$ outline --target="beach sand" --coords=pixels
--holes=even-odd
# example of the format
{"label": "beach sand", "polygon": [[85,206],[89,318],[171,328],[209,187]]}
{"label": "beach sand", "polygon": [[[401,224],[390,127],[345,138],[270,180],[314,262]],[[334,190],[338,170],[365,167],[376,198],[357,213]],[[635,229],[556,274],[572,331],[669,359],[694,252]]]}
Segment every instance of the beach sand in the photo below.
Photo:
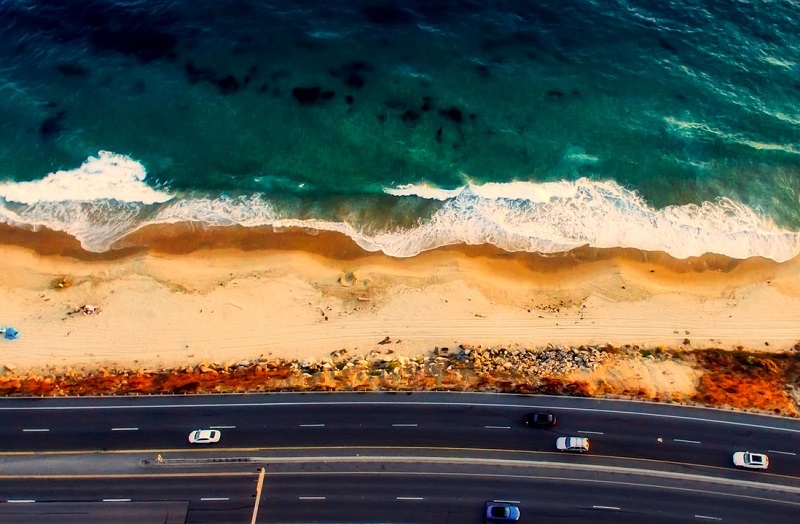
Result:
{"label": "beach sand", "polygon": [[[231,362],[263,356],[290,359],[323,358],[342,348],[355,355],[390,348],[396,355],[413,356],[461,344],[492,346],[514,345],[525,346],[601,344],[734,349],[785,351],[800,341],[800,258],[780,264],[764,259],[734,260],[714,255],[679,261],[666,255],[621,249],[609,250],[581,249],[555,256],[503,252],[492,247],[452,246],[402,260],[364,251],[341,235],[225,228],[198,230],[188,226],[141,230],[117,250],[101,254],[87,253],[66,236],[45,231],[35,233],[0,227],[0,323],[20,330],[19,340],[0,340],[0,364],[18,370],[104,367],[158,369],[205,362]],[[88,304],[99,309],[91,316],[75,310]],[[56,286],[65,277],[67,287]]]}

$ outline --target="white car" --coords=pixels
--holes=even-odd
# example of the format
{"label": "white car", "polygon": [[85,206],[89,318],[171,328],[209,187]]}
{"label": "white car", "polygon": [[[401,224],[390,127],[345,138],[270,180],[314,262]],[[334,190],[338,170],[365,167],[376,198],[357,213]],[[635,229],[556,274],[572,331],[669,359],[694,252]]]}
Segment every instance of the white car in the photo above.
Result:
{"label": "white car", "polygon": [[190,433],[188,439],[190,444],[210,444],[219,442],[221,435],[221,431],[210,429],[198,429]]}
{"label": "white car", "polygon": [[733,453],[733,462],[735,466],[751,469],[760,469],[764,470],[768,469],[769,463],[769,459],[766,454],[752,453],[748,451],[740,452],[742,451]]}
{"label": "white car", "polygon": [[581,453],[589,451],[589,439],[584,437],[576,437],[561,437],[556,440],[556,448],[561,451],[580,452]]}

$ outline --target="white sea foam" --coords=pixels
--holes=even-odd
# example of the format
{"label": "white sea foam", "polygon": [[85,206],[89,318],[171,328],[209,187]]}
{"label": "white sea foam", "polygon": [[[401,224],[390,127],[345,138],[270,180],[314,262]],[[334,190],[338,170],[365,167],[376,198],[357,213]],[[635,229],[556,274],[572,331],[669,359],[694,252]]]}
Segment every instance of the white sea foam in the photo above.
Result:
{"label": "white sea foam", "polygon": [[173,196],[165,192],[156,190],[144,183],[146,171],[143,165],[127,156],[104,151],[100,151],[97,157],[90,157],[78,168],[49,174],[42,179],[25,182],[12,182],[0,183],[0,197],[10,202],[16,202],[30,205],[42,202],[90,202],[103,199],[150,204],[168,201]]}
{"label": "white sea foam", "polygon": [[613,181],[595,181],[581,179],[574,182],[537,183],[521,182],[468,185],[430,218],[411,231],[379,235],[371,241],[393,256],[412,256],[422,251],[444,245],[459,243],[477,244],[490,243],[509,251],[561,252],[583,245],[601,248],[623,247],[666,252],[677,258],[716,253],[742,259],[760,255],[782,262],[800,254],[800,234],[780,228],[745,205],[726,199],[695,205],[672,206],[654,210],[636,193],[621,187]]}
{"label": "white sea foam", "polygon": [[0,221],[19,226],[43,226],[75,236],[88,251],[105,251],[134,230],[148,225],[190,222],[213,226],[271,226],[277,229],[293,227],[336,232],[349,236],[366,251],[381,251],[393,257],[412,257],[424,251],[452,244],[491,244],[508,251],[555,253],[586,245],[599,248],[625,247],[651,251],[664,251],[679,259],[714,252],[740,259],[758,256],[784,261],[800,255],[800,234],[782,229],[747,206],[727,199],[695,205],[670,206],[662,209],[651,208],[636,192],[625,189],[614,181],[579,180],[543,183],[522,182],[480,184],[468,183],[457,189],[439,190],[429,185],[404,186],[385,190],[397,198],[425,198],[438,200],[435,210],[412,227],[368,231],[360,224],[346,221],[298,218],[263,195],[234,197],[174,199],[163,203],[124,202],[119,199],[102,199],[90,202],[61,202],[39,201],[30,205],[0,204]]}
{"label": "white sea foam", "polygon": [[423,183],[421,184],[405,184],[397,186],[393,188],[385,188],[383,192],[395,196],[415,196],[423,198],[443,201],[457,196],[463,189],[463,187],[451,190],[439,188],[433,185]]}

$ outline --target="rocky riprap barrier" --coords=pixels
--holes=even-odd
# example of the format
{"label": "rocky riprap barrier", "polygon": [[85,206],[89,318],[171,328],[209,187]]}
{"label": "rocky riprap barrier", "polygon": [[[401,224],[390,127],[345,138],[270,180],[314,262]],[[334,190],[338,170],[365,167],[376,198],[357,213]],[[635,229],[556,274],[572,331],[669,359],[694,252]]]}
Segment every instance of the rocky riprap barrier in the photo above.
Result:
{"label": "rocky riprap barrier", "polygon": [[[605,362],[610,354],[601,346],[582,346],[575,348],[549,345],[545,347],[522,348],[518,347],[510,348],[488,348],[465,346],[461,345],[455,355],[455,359],[468,363],[475,372],[479,373],[484,372],[493,373],[498,372],[517,373],[534,376],[562,376],[580,370],[594,371]],[[447,348],[436,348],[433,353],[446,356],[451,351]]]}

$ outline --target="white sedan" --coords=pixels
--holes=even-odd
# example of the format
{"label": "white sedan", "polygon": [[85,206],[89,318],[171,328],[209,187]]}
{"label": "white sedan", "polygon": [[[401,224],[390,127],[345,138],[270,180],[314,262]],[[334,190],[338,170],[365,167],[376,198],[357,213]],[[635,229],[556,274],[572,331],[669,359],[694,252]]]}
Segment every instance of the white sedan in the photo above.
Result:
{"label": "white sedan", "polygon": [[221,431],[210,429],[198,429],[190,433],[188,439],[190,444],[210,444],[219,442],[221,435]]}
{"label": "white sedan", "polygon": [[556,440],[556,446],[558,450],[563,451],[577,452],[581,453],[589,451],[589,438],[573,436],[571,437],[561,437]]}
{"label": "white sedan", "polygon": [[733,453],[733,462],[735,466],[751,469],[760,469],[764,470],[768,469],[769,463],[769,459],[766,454],[752,453],[748,451],[740,452],[742,451]]}

